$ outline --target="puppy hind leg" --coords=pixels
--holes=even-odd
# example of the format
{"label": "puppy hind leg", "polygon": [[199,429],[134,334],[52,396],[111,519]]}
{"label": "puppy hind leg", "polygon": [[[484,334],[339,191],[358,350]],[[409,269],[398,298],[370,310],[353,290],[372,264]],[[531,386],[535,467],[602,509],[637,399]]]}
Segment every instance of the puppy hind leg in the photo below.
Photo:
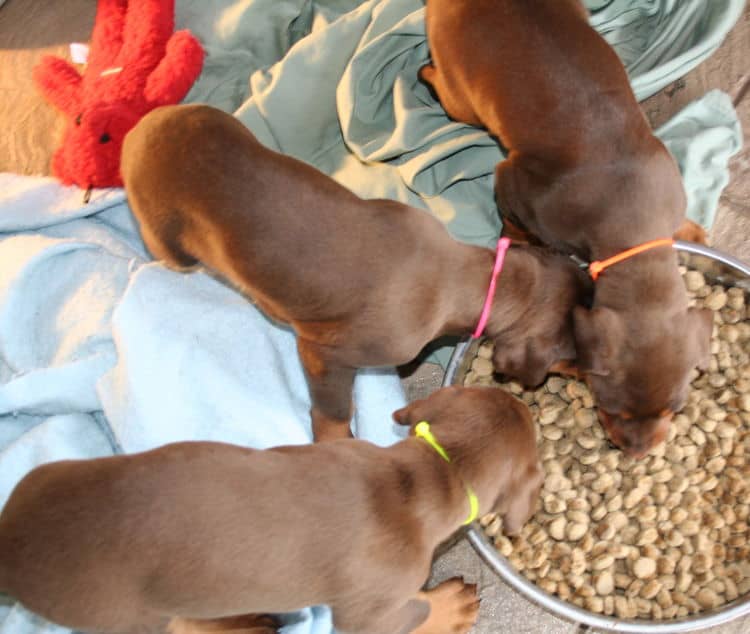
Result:
{"label": "puppy hind leg", "polygon": [[419,79],[429,87],[433,96],[441,105],[448,116],[453,120],[478,127],[483,127],[481,122],[474,112],[470,104],[463,99],[463,95],[455,94],[448,87],[441,72],[431,63],[421,67],[418,73]]}
{"label": "puppy hind leg", "polygon": [[157,260],[162,262],[171,269],[182,271],[189,270],[199,264],[198,260],[189,255],[179,246],[177,222],[166,220],[156,233],[151,227],[145,224],[140,224],[140,233],[145,245],[152,256]]}
{"label": "puppy hind leg", "polygon": [[433,90],[436,82],[436,77],[437,71],[432,63],[428,63],[421,67],[418,72],[418,76],[420,80]]}
{"label": "puppy hind leg", "polygon": [[314,442],[352,437],[350,426],[351,418],[353,413],[352,394],[356,368],[346,366],[335,360],[329,349],[298,337],[297,344],[298,350],[309,388],[312,404],[311,413]]}

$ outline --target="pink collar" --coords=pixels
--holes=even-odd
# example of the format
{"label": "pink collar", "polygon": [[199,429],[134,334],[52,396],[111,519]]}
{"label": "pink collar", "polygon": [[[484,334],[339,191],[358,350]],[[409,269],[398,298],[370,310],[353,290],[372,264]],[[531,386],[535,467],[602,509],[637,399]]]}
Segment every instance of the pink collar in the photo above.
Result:
{"label": "pink collar", "polygon": [[506,253],[512,241],[506,237],[501,237],[497,244],[495,263],[485,301],[479,321],[475,330],[471,337],[475,339],[480,337],[484,330],[490,315],[492,303],[495,295],[497,279],[502,270]]}

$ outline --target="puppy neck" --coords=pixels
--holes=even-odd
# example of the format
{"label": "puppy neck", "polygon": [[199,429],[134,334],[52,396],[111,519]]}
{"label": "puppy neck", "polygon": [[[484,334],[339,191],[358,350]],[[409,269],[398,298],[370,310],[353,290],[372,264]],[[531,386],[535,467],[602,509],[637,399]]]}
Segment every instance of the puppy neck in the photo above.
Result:
{"label": "puppy neck", "polygon": [[[471,425],[470,420],[468,426],[459,428],[443,425],[431,429],[450,462],[426,441],[413,435],[406,441],[412,464],[421,464],[433,487],[441,491],[441,498],[445,506],[438,511],[445,520],[448,534],[464,525],[471,511],[470,492],[476,496],[478,503],[478,518],[490,511],[496,499],[500,483],[510,477],[512,460],[502,459],[508,453],[498,443],[506,444],[495,429],[482,434],[480,425]],[[515,431],[509,430],[508,441],[512,444],[515,438]],[[489,465],[500,465],[496,470]],[[507,475],[502,471],[507,467]]]}
{"label": "puppy neck", "polygon": [[665,247],[648,251],[618,263],[602,272],[594,285],[594,306],[605,306],[623,312],[655,308],[661,310],[665,307],[687,309],[688,303],[687,294],[679,272],[676,254],[673,249]]}
{"label": "puppy neck", "polygon": [[[494,250],[484,248],[467,246],[468,251],[465,255],[462,265],[453,269],[452,278],[444,283],[455,291],[450,296],[450,309],[441,334],[446,335],[467,335],[474,331],[480,318],[490,285],[496,255]],[[526,286],[531,280],[531,261],[524,252],[524,248],[510,247],[505,256],[504,266],[497,279],[497,286],[485,332],[489,335],[519,319],[527,307]]]}
{"label": "puppy neck", "polygon": [[[505,267],[501,276],[498,280],[497,289],[486,331],[487,336],[492,338],[504,333],[515,332],[520,325],[525,329],[528,325],[527,319],[533,317],[532,313],[535,307],[540,305],[540,293],[543,293],[545,286],[545,276],[547,267],[540,259],[537,248],[517,245],[508,250],[506,257]],[[555,258],[551,253],[548,257]],[[554,274],[553,270],[548,272]]]}
{"label": "puppy neck", "polygon": [[[391,471],[399,479],[394,485],[402,489],[403,493],[401,508],[409,511],[425,529],[426,534],[430,536],[428,543],[429,547],[433,548],[446,539],[462,526],[470,512],[470,504],[467,494],[467,486],[480,496],[470,478],[454,460],[447,462],[425,440],[412,436],[391,448],[395,464]],[[482,501],[479,496],[480,506]]]}

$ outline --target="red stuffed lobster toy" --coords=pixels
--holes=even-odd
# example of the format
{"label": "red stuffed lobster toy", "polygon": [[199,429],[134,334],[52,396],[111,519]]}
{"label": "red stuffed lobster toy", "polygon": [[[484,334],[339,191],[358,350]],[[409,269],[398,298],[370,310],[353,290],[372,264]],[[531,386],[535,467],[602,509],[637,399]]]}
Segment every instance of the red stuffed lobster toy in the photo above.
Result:
{"label": "red stuffed lobster toy", "polygon": [[52,173],[66,184],[75,184],[89,192],[95,187],[121,186],[120,156],[123,139],[128,131],[147,113],[156,107],[181,102],[202,70],[204,52],[198,40],[186,30],[174,32],[174,0],[99,0],[87,66],[82,76],[68,61],[50,56],[44,57],[34,71],[34,79],[46,97],[69,118],[60,147],[56,151],[52,160]]}

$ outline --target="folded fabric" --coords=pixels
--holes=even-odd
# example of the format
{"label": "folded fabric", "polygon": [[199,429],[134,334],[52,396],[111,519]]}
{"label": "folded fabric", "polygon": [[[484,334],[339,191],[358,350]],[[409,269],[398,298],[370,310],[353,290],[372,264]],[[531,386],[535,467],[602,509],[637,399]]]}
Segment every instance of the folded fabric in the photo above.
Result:
{"label": "folded fabric", "polygon": [[690,104],[660,128],[656,132],[676,159],[682,174],[687,197],[688,217],[707,228],[713,225],[718,207],[719,197],[729,181],[728,161],[742,148],[743,138],[741,126],[730,97],[722,91],[713,90],[700,99]]}
{"label": "folded fabric", "polygon": [[[35,466],[53,460],[97,457],[119,452],[136,452],[179,440],[216,440],[260,448],[310,442],[309,398],[292,331],[269,321],[247,299],[204,273],[180,274],[148,261],[128,208],[122,199],[86,217],[66,203],[81,203],[58,185],[59,198],[53,205],[40,205],[35,224],[32,200],[49,201],[49,181],[2,175],[9,192],[25,191],[26,208],[25,231],[0,235],[0,508],[19,479]],[[391,444],[406,434],[390,417],[406,400],[394,369],[360,371],[355,382],[353,429],[358,437],[383,445]],[[0,634],[18,634],[65,631],[28,614],[21,606],[0,603]],[[287,617],[295,634],[331,632],[329,611],[321,607]],[[50,226],[50,207],[65,220]],[[6,202],[0,192],[0,218],[6,214]],[[12,208],[18,200],[10,196]]]}
{"label": "folded fabric", "polygon": [[745,5],[744,0],[584,0],[591,14],[591,23],[617,51],[629,72],[634,92],[639,100],[643,100],[689,72],[714,52],[740,17]]}

